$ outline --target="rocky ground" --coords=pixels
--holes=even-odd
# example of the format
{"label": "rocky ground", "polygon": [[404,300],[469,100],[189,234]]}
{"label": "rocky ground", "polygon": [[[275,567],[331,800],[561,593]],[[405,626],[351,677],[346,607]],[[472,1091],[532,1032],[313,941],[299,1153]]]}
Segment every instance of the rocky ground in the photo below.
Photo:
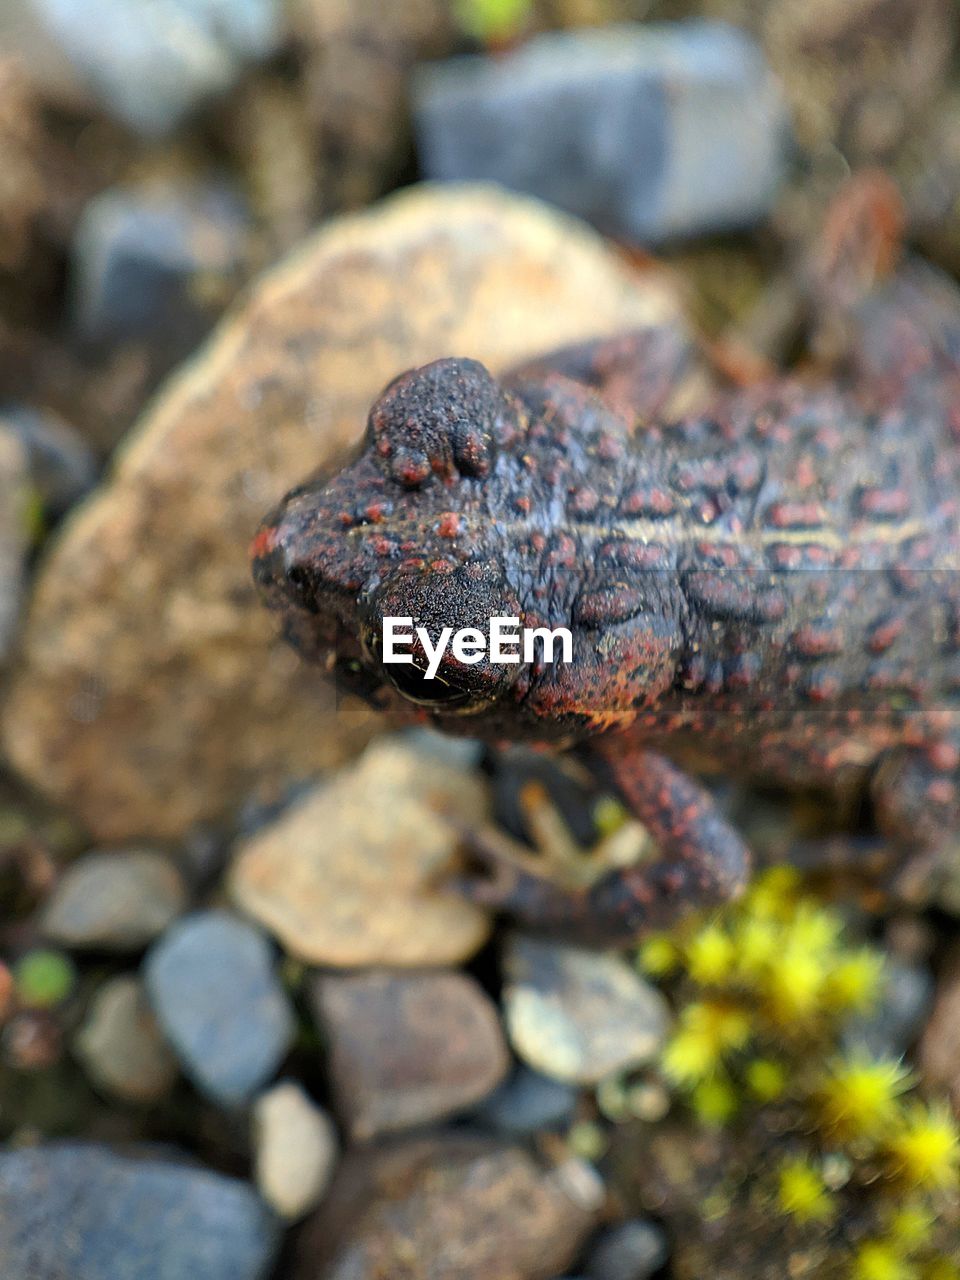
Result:
{"label": "rocky ground", "polygon": [[[645,837],[573,765],[387,727],[298,662],[255,597],[246,550],[264,512],[310,470],[332,463],[360,433],[370,401],[398,370],[457,352],[498,370],[557,345],[653,323],[673,326],[709,351],[673,409],[702,404],[719,369],[735,378],[824,353],[810,337],[803,268],[826,203],[852,168],[881,167],[900,184],[908,242],[945,270],[960,273],[960,23],[952,0],[823,0],[511,0],[245,0],[241,3],[17,0],[0,7],[0,1132],[0,1275],[16,1280],[382,1280],[691,1280],[695,1277],[944,1280],[960,1275],[960,862],[924,904],[899,902],[883,878],[762,873],[743,904],[622,953],[600,953],[514,929],[449,890],[466,832],[486,830],[580,855],[612,831],[635,857]],[[718,796],[769,865],[793,835],[821,831],[836,818],[820,801],[748,793],[717,782]]]}

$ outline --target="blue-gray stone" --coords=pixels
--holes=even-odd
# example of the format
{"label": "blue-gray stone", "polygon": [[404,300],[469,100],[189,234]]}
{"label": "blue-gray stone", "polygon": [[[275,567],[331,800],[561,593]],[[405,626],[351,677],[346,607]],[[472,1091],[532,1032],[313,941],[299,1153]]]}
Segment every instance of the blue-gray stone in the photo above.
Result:
{"label": "blue-gray stone", "polygon": [[475,1114],[476,1120],[502,1133],[520,1136],[551,1128],[559,1128],[570,1124],[573,1120],[579,1091],[571,1086],[544,1076],[524,1066],[520,1066],[507,1081],[482,1103]]}
{"label": "blue-gray stone", "polygon": [[146,338],[185,355],[202,336],[216,315],[197,301],[196,279],[219,282],[226,295],[239,281],[249,225],[244,205],[229,185],[216,183],[173,183],[107,189],[88,203],[79,220],[72,249],[72,309],[76,332],[88,343],[105,345]]}
{"label": "blue-gray stone", "polygon": [[45,514],[51,519],[57,520],[95,485],[98,471],[97,460],[92,450],[75,428],[50,411],[19,403],[0,404],[0,420],[9,424],[26,449],[31,483],[41,500]]}
{"label": "blue-gray stone", "polygon": [[933,1002],[935,985],[932,973],[925,965],[909,963],[888,955],[885,965],[885,982],[875,1007],[868,1013],[851,1020],[844,1030],[843,1040],[846,1048],[864,1048],[877,1058],[898,1058],[907,1052],[925,1025]]}
{"label": "blue-gray stone", "polygon": [[723,23],[687,22],[613,27],[543,34],[504,57],[466,56],[420,68],[414,84],[414,112],[422,171],[426,177],[444,180],[486,179],[540,197],[587,219],[605,231],[644,243],[752,224],[769,211],[785,169],[789,138],[786,108],[760,50],[748,35]]}
{"label": "blue-gray stone", "polygon": [[187,1075],[213,1100],[226,1105],[240,1105],[272,1077],[291,1044],[295,1022],[289,1002],[275,974],[272,947],[255,928],[224,911],[210,911],[186,917],[171,928],[152,948],[145,961],[145,981],[150,1002]]}
{"label": "blue-gray stone", "polygon": [[169,132],[202,101],[229,88],[247,63],[272,53],[282,35],[280,0],[95,0],[30,0],[38,17],[80,76],[108,110],[122,122],[148,136]]}
{"label": "blue-gray stone", "polygon": [[0,1274],[7,1280],[260,1280],[268,1274],[279,1244],[279,1229],[274,1217],[247,1183],[194,1167],[125,1157],[100,1146],[81,1144],[60,1144],[0,1153]]}
{"label": "blue-gray stone", "polygon": [[669,1247],[663,1230],[653,1222],[640,1217],[619,1224],[603,1233],[589,1251],[584,1271],[586,1280],[646,1280],[662,1267],[669,1257]]}

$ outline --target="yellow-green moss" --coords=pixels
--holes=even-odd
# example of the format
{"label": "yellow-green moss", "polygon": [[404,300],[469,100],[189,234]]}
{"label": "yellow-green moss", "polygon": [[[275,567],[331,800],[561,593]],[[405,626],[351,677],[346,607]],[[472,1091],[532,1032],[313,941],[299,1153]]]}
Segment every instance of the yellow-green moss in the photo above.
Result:
{"label": "yellow-green moss", "polygon": [[[771,1165],[752,1192],[796,1229],[827,1233],[848,1262],[849,1280],[960,1280],[953,1262],[934,1246],[940,1211],[960,1195],[960,1131],[946,1104],[920,1099],[917,1080],[902,1061],[874,1057],[862,1049],[844,1047],[844,1031],[853,1016],[871,1011],[885,982],[884,953],[848,936],[841,916],[804,891],[799,875],[784,866],[761,874],[738,905],[670,933],[648,938],[636,958],[644,973],[663,984],[677,1007],[675,1027],[660,1055],[659,1070],[676,1104],[687,1107],[697,1125],[767,1129],[771,1143],[784,1142],[785,1157]],[[629,1090],[618,1091],[618,1119],[629,1113]],[[850,1220],[865,1224],[848,1239],[842,1232]]]}
{"label": "yellow-green moss", "polygon": [[820,1168],[804,1158],[790,1158],[780,1167],[777,1197],[777,1206],[779,1211],[802,1222],[827,1220],[834,1216],[837,1207],[826,1185]]}

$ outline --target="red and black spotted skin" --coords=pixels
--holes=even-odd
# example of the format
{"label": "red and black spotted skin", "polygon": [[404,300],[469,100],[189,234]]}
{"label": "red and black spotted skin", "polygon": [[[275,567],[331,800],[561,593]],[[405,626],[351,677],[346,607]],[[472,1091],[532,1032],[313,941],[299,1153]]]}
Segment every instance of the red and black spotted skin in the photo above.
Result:
{"label": "red and black spotted skin", "polygon": [[[283,612],[288,636],[307,656],[336,660],[370,697],[469,735],[597,746],[633,809],[659,839],[664,859],[654,867],[616,873],[575,899],[522,872],[486,895],[553,924],[590,922],[603,940],[618,940],[669,917],[682,902],[734,893],[745,878],[746,850],[680,763],[711,758],[727,772],[791,784],[873,788],[886,832],[930,845],[957,824],[960,729],[960,529],[960,308],[944,283],[917,268],[861,308],[856,369],[846,381],[819,387],[793,380],[719,397],[707,416],[673,422],[656,417],[691,355],[680,336],[654,330],[558,353],[497,382],[474,361],[447,359],[400,376],[374,405],[362,451],[344,470],[294,491],[263,527],[254,546],[255,575],[270,606]],[[567,626],[575,639],[572,665],[460,666],[448,655],[437,681],[427,682],[417,669],[378,663],[381,618],[409,615],[435,638],[442,626],[481,628],[497,614],[519,616],[524,626]]]}

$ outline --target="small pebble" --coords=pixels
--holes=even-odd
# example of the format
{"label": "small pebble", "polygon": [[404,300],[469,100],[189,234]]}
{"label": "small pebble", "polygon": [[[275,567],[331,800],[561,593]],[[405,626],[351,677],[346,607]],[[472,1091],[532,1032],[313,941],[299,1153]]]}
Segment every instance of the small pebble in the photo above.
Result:
{"label": "small pebble", "polygon": [[669,1247],[662,1228],[647,1219],[639,1218],[618,1225],[604,1232],[588,1251],[585,1272],[586,1280],[646,1280],[667,1263]]}
{"label": "small pebble", "polygon": [[168,1094],[178,1075],[177,1060],[161,1033],[140,981],[133,976],[122,975],[107,980],[97,991],[84,1022],[75,1038],[73,1048],[93,1084],[103,1092],[128,1102],[147,1104],[157,1102]]}
{"label": "small pebble", "polygon": [[569,1126],[574,1117],[578,1096],[576,1089],[521,1065],[476,1111],[475,1118],[479,1124],[488,1126],[505,1134],[522,1136],[549,1129],[559,1129]]}
{"label": "small pebble", "polygon": [[228,1107],[243,1104],[272,1077],[292,1042],[295,1026],[289,1001],[277,977],[270,944],[255,928],[224,911],[209,911],[192,915],[176,923],[151,949],[145,960],[145,981],[151,1004],[186,1073],[212,1100]]}
{"label": "small pebble", "polygon": [[509,1056],[494,1004],[472,977],[458,972],[395,973],[376,971],[352,975],[322,975],[313,983],[312,1000],[328,1052],[328,1065],[339,1114],[353,1139],[360,1141],[438,1119],[467,1107],[489,1094],[502,1080],[509,1066]]}
{"label": "small pebble", "polygon": [[508,942],[504,962],[506,982],[503,999],[508,1034],[515,1051],[529,1066],[555,1079],[576,1084],[595,1084],[612,1074],[650,1062],[664,1041],[670,1023],[669,1009],[663,996],[619,956],[568,946],[516,933]]}
{"label": "small pebble", "polygon": [[2,1043],[3,1061],[19,1072],[45,1072],[60,1061],[63,1049],[63,1030],[61,1022],[49,1010],[27,1009],[19,1012],[10,1018],[3,1030]]}
{"label": "small pebble", "polygon": [[148,850],[134,849],[127,851],[107,851],[90,853],[69,866],[52,893],[41,914],[40,927],[43,935],[63,945],[79,949],[90,948],[121,952],[140,950],[164,931],[186,906],[186,891],[180,872],[163,854]]}
{"label": "small pebble", "polygon": [[257,1099],[253,1110],[256,1183],[265,1201],[284,1219],[295,1222],[317,1206],[329,1186],[337,1160],[338,1145],[335,1127],[330,1117],[313,1103],[297,1082],[285,1081],[276,1085]]}
{"label": "small pebble", "polygon": [[98,471],[96,456],[76,429],[50,410],[19,404],[0,405],[0,421],[7,423],[21,442],[26,452],[31,483],[42,505],[46,519],[56,521],[95,485]]}

